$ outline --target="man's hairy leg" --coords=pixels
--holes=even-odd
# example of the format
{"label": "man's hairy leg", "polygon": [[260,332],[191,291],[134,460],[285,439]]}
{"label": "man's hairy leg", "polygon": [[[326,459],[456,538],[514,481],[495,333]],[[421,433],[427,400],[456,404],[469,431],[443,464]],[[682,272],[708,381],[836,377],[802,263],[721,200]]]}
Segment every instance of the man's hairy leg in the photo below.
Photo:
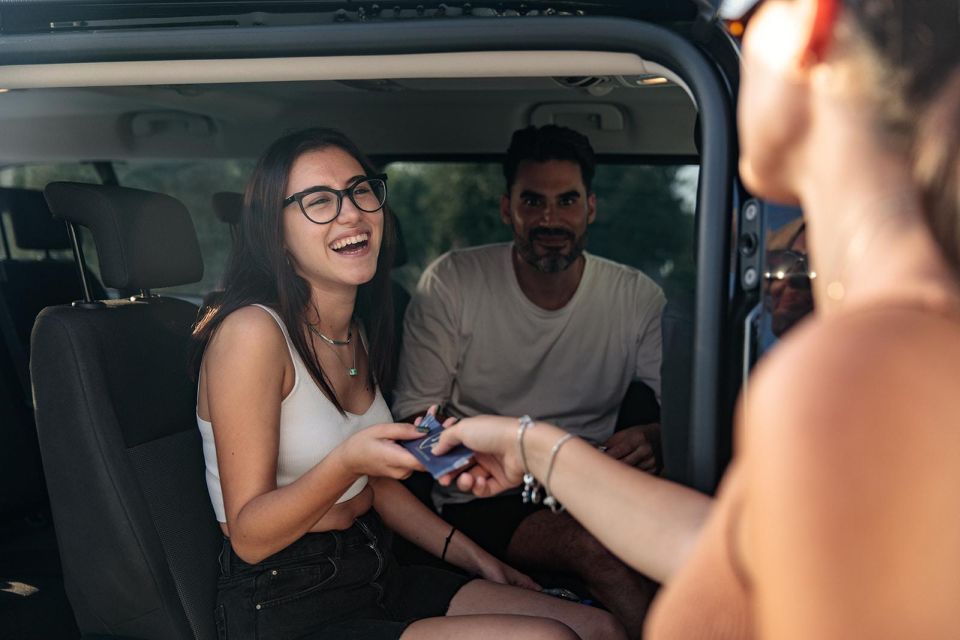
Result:
{"label": "man's hairy leg", "polygon": [[584,582],[594,598],[602,602],[623,625],[631,638],[641,638],[644,619],[650,602],[656,590],[656,584],[627,566],[607,550],[597,539],[566,513],[557,514],[544,510],[535,513],[524,519],[513,535],[507,550],[507,560],[515,566],[529,570],[547,570],[574,574]]}

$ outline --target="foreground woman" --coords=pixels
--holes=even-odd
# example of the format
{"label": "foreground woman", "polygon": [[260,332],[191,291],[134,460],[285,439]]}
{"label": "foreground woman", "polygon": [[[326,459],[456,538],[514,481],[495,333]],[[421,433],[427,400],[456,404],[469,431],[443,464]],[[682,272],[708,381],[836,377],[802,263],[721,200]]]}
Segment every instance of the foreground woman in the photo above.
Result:
{"label": "foreground woman", "polygon": [[[623,631],[607,612],[541,595],[531,580],[495,559],[434,515],[397,481],[420,467],[412,455],[395,442],[421,437],[412,425],[393,424],[379,386],[390,383],[391,315],[388,266],[392,263],[393,221],[386,204],[386,181],[344,135],[319,128],[291,134],[275,142],[262,157],[249,180],[237,241],[226,273],[223,293],[195,329],[200,367],[197,420],[203,438],[210,497],[225,537],[216,615],[220,636],[230,638],[487,638],[492,634],[520,638],[624,638]],[[475,580],[438,569],[398,566],[389,548],[393,529],[430,552],[486,580]]]}
{"label": "foreground woman", "polygon": [[815,314],[792,332],[757,369],[737,414],[737,452],[716,500],[628,468],[546,424],[519,427],[516,419],[485,417],[467,419],[445,432],[439,451],[462,441],[479,452],[480,468],[457,479],[458,486],[484,496],[520,482],[525,467],[606,545],[638,570],[668,584],[647,623],[649,638],[814,638],[960,638],[955,608],[960,596],[960,324],[960,11],[956,0],[769,0],[725,2],[721,11],[750,22],[743,41],[743,73],[739,117],[743,178],[750,191],[764,198],[802,204],[807,222],[807,242],[814,268]]}

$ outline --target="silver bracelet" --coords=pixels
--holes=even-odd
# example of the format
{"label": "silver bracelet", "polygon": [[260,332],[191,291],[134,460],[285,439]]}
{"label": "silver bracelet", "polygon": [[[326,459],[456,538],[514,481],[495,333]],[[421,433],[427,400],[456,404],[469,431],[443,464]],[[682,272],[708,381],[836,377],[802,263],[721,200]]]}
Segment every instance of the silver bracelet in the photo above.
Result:
{"label": "silver bracelet", "polygon": [[553,513],[561,513],[565,508],[556,499],[552,494],[550,490],[550,481],[552,474],[556,457],[561,447],[567,442],[575,437],[573,433],[568,433],[559,439],[554,445],[551,450],[544,486],[545,492],[544,505],[550,508]]}
{"label": "silver bracelet", "polygon": [[538,503],[540,499],[539,491],[540,486],[533,475],[529,470],[523,444],[523,437],[527,429],[535,424],[529,415],[524,415],[519,418],[519,425],[517,439],[518,448],[524,472],[523,477],[524,488],[521,495],[523,503]]}

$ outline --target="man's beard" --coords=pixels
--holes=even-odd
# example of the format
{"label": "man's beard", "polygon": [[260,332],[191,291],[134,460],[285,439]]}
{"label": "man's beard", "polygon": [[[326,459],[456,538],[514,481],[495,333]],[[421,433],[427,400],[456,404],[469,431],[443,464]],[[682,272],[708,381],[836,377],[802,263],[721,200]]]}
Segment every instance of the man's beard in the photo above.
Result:
{"label": "man's beard", "polygon": [[[545,273],[556,273],[565,270],[575,263],[582,254],[586,243],[586,232],[579,237],[569,230],[557,228],[537,227],[530,230],[526,238],[515,233],[514,241],[519,255],[526,262],[538,270]],[[558,248],[547,248],[545,255],[537,255],[533,245],[538,236],[553,237],[561,236],[566,238],[573,244],[569,250]]]}

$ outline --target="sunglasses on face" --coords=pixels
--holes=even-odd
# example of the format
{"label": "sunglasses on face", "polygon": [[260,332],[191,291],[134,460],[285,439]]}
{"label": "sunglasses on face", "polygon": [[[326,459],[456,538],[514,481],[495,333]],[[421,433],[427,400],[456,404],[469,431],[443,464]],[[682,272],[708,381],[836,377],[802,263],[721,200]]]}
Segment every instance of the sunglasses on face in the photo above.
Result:
{"label": "sunglasses on face", "polygon": [[730,35],[737,39],[742,38],[748,22],[752,17],[763,2],[763,0],[723,0],[718,8],[717,15],[723,25]]}

